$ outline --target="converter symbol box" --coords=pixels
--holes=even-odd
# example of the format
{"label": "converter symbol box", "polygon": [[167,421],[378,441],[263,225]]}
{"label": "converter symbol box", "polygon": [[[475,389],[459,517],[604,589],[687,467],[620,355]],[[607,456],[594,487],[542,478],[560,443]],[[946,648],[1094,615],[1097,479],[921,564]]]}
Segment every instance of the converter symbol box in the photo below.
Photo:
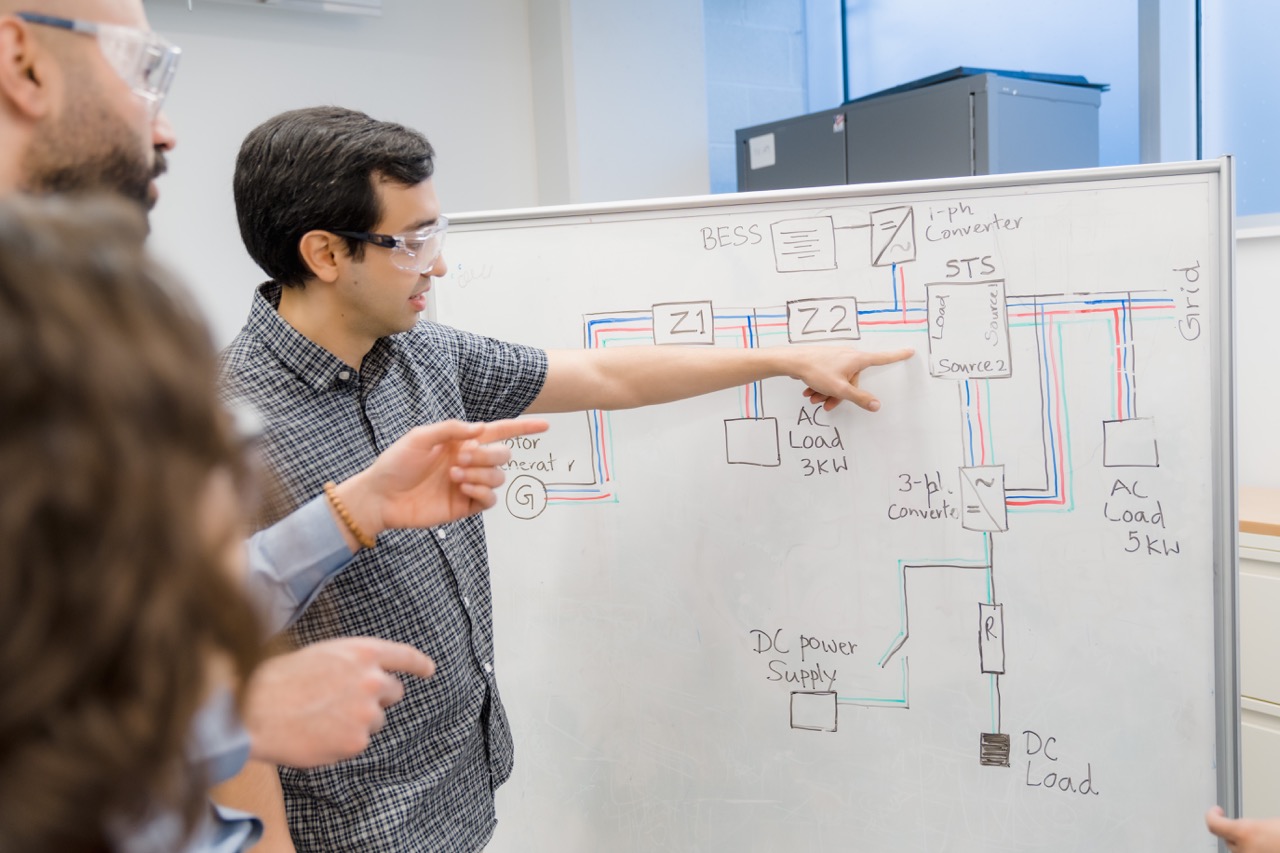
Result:
{"label": "converter symbol box", "polygon": [[968,530],[988,532],[1004,531],[1008,528],[1004,466],[987,466],[965,467],[960,469],[962,527]]}
{"label": "converter symbol box", "polygon": [[916,259],[914,211],[909,205],[875,211],[871,215],[871,266],[880,267],[909,262]]}

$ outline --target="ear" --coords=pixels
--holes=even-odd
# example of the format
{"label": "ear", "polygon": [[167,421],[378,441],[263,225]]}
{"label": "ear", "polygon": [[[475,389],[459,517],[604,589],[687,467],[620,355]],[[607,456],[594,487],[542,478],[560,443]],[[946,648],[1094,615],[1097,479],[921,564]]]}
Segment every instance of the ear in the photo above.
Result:
{"label": "ear", "polygon": [[12,15],[2,15],[0,19],[0,97],[8,103],[9,109],[32,120],[37,120],[49,113],[52,107],[52,95],[49,84],[49,77],[55,60],[48,50],[42,50],[27,24]]}
{"label": "ear", "polygon": [[328,283],[336,281],[343,269],[350,262],[346,247],[342,239],[326,231],[314,230],[306,233],[300,240],[298,250],[301,258],[315,278]]}

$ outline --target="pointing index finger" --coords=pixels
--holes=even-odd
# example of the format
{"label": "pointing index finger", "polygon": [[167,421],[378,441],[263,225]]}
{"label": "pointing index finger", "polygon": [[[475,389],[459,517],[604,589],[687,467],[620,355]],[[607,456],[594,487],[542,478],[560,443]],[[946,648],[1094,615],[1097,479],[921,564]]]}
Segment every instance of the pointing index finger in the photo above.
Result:
{"label": "pointing index finger", "polygon": [[516,418],[496,421],[485,424],[479,437],[480,441],[486,443],[504,440],[522,435],[527,435],[545,432],[549,427],[549,423],[545,420],[537,418]]}
{"label": "pointing index finger", "polygon": [[417,675],[423,678],[429,678],[434,675],[436,668],[433,660],[415,647],[402,643],[386,640],[369,638],[373,641],[374,660],[383,669],[390,672],[402,672]]}
{"label": "pointing index finger", "polygon": [[416,427],[409,433],[414,436],[413,441],[418,442],[424,442],[429,445],[437,445],[452,441],[462,440],[475,437],[482,433],[481,425],[457,420],[447,420]]}
{"label": "pointing index finger", "polygon": [[864,352],[869,366],[874,366],[885,365],[902,361],[911,358],[915,353],[914,348],[903,348],[896,350]]}

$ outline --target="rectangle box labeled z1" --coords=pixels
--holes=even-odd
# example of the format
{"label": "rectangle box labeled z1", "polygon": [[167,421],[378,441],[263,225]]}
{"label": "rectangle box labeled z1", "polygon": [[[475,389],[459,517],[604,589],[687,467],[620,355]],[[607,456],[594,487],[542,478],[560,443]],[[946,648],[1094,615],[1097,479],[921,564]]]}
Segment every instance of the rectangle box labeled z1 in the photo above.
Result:
{"label": "rectangle box labeled z1", "polygon": [[655,345],[715,345],[715,321],[713,305],[709,300],[700,302],[660,303],[652,305],[653,336]]}
{"label": "rectangle box labeled z1", "polygon": [[928,284],[928,333],[930,372],[934,377],[961,380],[980,378],[1004,378],[1011,375],[1010,343],[1004,280],[977,282]]}

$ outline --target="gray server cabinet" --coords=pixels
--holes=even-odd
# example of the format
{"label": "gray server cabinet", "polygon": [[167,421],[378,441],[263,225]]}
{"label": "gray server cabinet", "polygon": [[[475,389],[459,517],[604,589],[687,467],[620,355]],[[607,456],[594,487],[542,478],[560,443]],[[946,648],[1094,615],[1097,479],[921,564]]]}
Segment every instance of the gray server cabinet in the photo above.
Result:
{"label": "gray server cabinet", "polygon": [[1044,82],[984,72],[913,89],[863,99],[848,104],[847,173],[851,183],[1093,167],[1099,164],[1098,114],[1101,93],[1095,88]]}
{"label": "gray server cabinet", "polygon": [[[1090,84],[1082,78],[980,70],[960,68],[850,102],[837,109],[737,131],[739,191],[1090,167],[1099,165],[1098,112],[1104,84]],[[772,139],[774,164],[758,157],[752,163],[752,145]],[[833,163],[833,150],[843,144],[844,164]],[[839,132],[832,133],[836,115],[841,118]]]}
{"label": "gray server cabinet", "polygon": [[[839,108],[810,114],[736,131],[738,191],[746,191],[836,185],[850,183],[847,173],[846,108]],[[753,158],[752,145],[757,149]]]}

